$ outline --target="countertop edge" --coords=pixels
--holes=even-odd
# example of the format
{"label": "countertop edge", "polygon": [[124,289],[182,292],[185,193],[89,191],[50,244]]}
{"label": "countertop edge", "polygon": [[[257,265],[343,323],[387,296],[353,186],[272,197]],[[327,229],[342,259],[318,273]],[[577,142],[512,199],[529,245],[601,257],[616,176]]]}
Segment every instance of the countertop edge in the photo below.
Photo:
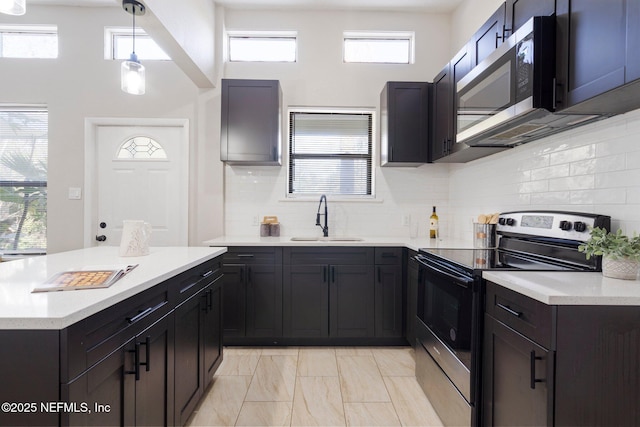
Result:
{"label": "countertop edge", "polygon": [[[140,293],[191,268],[217,257],[227,252],[227,247],[191,247],[211,250],[204,254],[185,256],[185,262],[151,278],[146,278],[123,289],[117,289],[118,281],[105,290],[114,290],[118,292],[107,295],[102,299],[89,303],[85,306],[64,316],[58,317],[54,316],[12,317],[0,317],[0,330],[61,330]],[[46,294],[61,294],[81,292],[99,292],[103,289],[94,289],[90,290],[53,292],[49,293],[38,293],[46,298]],[[142,260],[144,262],[145,257],[130,258],[132,263]],[[154,248],[160,251],[172,248]],[[81,250],[69,251],[69,253],[76,252],[80,253]],[[119,282],[124,281],[126,277]]]}

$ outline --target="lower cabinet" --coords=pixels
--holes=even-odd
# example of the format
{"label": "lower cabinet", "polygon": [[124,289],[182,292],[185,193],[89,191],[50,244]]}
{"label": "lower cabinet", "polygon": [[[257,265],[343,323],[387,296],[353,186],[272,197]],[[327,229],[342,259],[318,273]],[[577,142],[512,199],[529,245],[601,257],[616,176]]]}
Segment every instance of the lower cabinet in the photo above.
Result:
{"label": "lower cabinet", "polygon": [[283,321],[284,337],[307,340],[303,343],[322,343],[345,338],[370,338],[374,336],[374,249],[369,247],[286,247],[283,254],[284,269],[283,280]]}
{"label": "lower cabinet", "polygon": [[402,248],[375,248],[375,328],[374,332],[376,337],[400,338],[404,336],[405,330],[405,322],[404,315],[405,299],[403,257],[404,252]]}
{"label": "lower cabinet", "polygon": [[212,283],[175,308],[175,366],[180,369],[175,379],[175,425],[184,425],[204,393],[221,361],[222,353],[221,318],[222,314],[222,277]]}
{"label": "lower cabinet", "polygon": [[407,259],[407,287],[406,291],[405,328],[405,335],[408,342],[414,349],[416,345],[416,321],[417,309],[418,289],[419,281],[421,280],[418,262],[412,257],[418,254],[414,251],[409,251]]}
{"label": "lower cabinet", "polygon": [[174,339],[173,313],[165,316],[143,331],[73,381],[61,386],[61,401],[79,405],[86,404],[86,407],[79,406],[77,410],[61,412],[61,425],[92,426],[117,425],[149,425],[160,426],[173,424],[174,368],[173,337]]}
{"label": "lower cabinet", "polygon": [[547,305],[488,281],[487,285],[483,361],[483,376],[482,409],[484,426],[534,425],[539,426],[590,426],[599,425],[640,426],[640,407],[637,403],[640,395],[640,310],[635,306],[573,305]]}
{"label": "lower cabinet", "polygon": [[270,247],[232,247],[224,256],[224,290],[223,294],[225,311],[223,320],[225,344],[238,344],[247,343],[246,338],[264,338],[267,342],[271,342],[282,335],[282,248]]}
{"label": "lower cabinet", "polygon": [[485,364],[483,380],[487,402],[485,408],[485,426],[512,426],[521,425],[552,426],[552,408],[548,404],[553,395],[553,387],[549,388],[549,382],[553,384],[553,353],[530,340],[486,314],[484,343],[485,349]]}
{"label": "lower cabinet", "polygon": [[61,347],[61,373],[60,400],[80,406],[76,410],[60,412],[60,425],[89,426],[122,425],[153,426],[184,425],[204,393],[223,357],[222,332],[222,257],[197,266],[142,293],[82,321],[63,331],[61,340],[68,348]]}

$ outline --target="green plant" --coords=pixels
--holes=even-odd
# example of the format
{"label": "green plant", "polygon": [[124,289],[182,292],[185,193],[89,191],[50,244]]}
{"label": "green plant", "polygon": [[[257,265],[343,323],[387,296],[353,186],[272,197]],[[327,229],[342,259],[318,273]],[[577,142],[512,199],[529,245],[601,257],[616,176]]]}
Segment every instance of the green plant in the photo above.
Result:
{"label": "green plant", "polygon": [[585,253],[588,260],[591,256],[607,255],[613,259],[627,258],[640,261],[640,237],[634,233],[634,237],[631,238],[623,234],[622,230],[618,229],[616,233],[610,232],[600,227],[596,227],[590,230],[590,239],[586,242],[578,247],[579,251]]}

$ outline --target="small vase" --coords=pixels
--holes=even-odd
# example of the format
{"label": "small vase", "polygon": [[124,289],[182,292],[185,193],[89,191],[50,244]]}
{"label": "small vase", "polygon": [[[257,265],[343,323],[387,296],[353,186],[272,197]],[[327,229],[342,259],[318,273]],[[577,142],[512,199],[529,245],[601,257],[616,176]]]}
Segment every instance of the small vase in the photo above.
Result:
{"label": "small vase", "polygon": [[615,259],[605,255],[602,261],[602,272],[603,276],[613,278],[629,280],[635,280],[637,279],[640,266],[640,261],[627,258]]}

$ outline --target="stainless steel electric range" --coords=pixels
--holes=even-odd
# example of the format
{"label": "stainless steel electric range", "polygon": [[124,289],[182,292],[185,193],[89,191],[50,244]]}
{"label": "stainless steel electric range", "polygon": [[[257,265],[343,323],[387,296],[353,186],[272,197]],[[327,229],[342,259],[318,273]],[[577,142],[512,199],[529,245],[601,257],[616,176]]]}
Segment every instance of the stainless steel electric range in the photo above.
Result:
{"label": "stainless steel electric range", "polygon": [[550,211],[520,211],[502,213],[496,226],[497,249],[422,249],[415,257],[420,267],[416,327],[416,377],[445,425],[454,426],[480,426],[480,392],[484,291],[483,270],[594,271],[600,271],[600,260],[598,256],[587,260],[584,254],[578,251],[578,246],[589,238],[589,228],[594,227],[610,228],[610,217],[596,214]]}

